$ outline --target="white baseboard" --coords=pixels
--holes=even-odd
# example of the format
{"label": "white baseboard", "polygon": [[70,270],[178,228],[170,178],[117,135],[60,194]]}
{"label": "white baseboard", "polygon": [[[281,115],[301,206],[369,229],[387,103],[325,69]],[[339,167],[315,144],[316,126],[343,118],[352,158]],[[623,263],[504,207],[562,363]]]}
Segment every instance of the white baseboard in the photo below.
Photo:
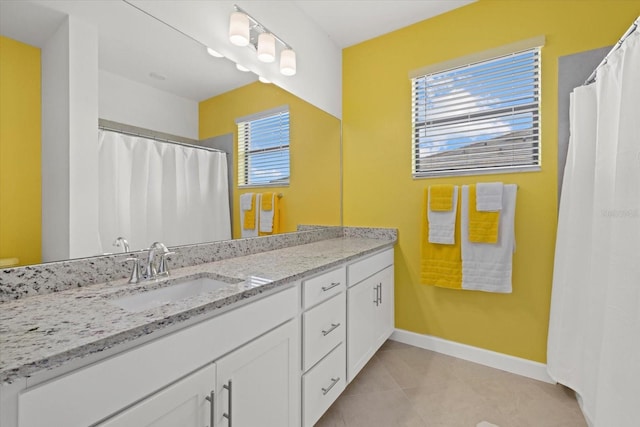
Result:
{"label": "white baseboard", "polygon": [[455,342],[432,336],[421,334],[399,329],[395,329],[390,339],[396,341],[433,351],[505,371],[541,381],[554,384],[556,382],[548,375],[545,364],[492,351]]}

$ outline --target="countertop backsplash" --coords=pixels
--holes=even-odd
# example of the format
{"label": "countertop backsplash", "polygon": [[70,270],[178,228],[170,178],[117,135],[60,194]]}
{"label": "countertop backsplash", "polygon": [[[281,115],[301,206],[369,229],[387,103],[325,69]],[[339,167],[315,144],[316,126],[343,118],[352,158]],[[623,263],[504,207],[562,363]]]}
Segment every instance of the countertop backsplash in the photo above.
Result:
{"label": "countertop backsplash", "polygon": [[[0,270],[0,303],[27,297],[128,278],[132,269],[132,263],[126,259],[136,254],[144,264],[147,256],[146,250],[137,252],[114,254],[11,268]],[[338,237],[358,237],[378,239],[397,239],[397,229],[329,226],[313,226],[298,226],[298,232],[244,239],[239,239],[175,247],[170,249],[176,253],[168,258],[170,269],[186,267],[293,246],[301,245]]]}

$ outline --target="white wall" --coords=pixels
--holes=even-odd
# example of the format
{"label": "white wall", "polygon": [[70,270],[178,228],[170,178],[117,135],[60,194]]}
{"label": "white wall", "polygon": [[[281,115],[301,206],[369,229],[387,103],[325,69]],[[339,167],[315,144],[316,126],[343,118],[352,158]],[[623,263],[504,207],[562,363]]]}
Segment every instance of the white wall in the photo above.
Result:
{"label": "white wall", "polygon": [[100,118],[156,131],[198,140],[198,105],[196,101],[180,97],[122,77],[100,69],[99,74],[99,96],[98,113]]}
{"label": "white wall", "polygon": [[80,257],[99,253],[97,234],[98,220],[98,199],[96,190],[98,183],[98,152],[97,137],[98,115],[98,37],[96,28],[70,15],[42,49],[42,208],[44,213],[42,223],[42,251],[43,261],[47,261]]}

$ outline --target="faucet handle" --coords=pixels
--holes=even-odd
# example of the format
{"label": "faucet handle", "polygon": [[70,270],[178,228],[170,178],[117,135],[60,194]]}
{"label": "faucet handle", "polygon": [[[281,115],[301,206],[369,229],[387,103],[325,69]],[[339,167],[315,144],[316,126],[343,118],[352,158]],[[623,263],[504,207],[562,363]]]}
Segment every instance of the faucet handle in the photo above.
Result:
{"label": "faucet handle", "polygon": [[136,284],[140,282],[140,260],[137,256],[133,256],[126,259],[126,261],[132,261],[134,262],[129,281],[127,282],[130,284]]}
{"label": "faucet handle", "polygon": [[169,273],[168,265],[167,256],[176,254],[174,253],[176,252],[165,252],[161,254],[161,256],[157,273],[158,276],[169,276],[170,272]]}

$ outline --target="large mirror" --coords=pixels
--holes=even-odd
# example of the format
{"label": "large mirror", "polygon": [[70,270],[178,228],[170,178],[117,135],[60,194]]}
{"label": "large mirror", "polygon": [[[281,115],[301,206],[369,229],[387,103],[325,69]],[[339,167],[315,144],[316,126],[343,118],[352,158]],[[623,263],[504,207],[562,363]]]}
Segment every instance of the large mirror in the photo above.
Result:
{"label": "large mirror", "polygon": [[[70,173],[68,162],[78,161],[79,154],[51,147],[49,129],[56,131],[63,121],[72,140],[76,129],[88,128],[97,135],[98,122],[130,132],[149,133],[157,139],[168,139],[215,148],[229,152],[229,195],[233,239],[241,236],[239,198],[245,192],[280,194],[280,232],[293,232],[299,224],[341,225],[341,177],[340,121],[333,116],[274,85],[258,82],[256,74],[239,72],[230,60],[208,56],[204,43],[190,36],[185,29],[166,24],[141,6],[121,1],[1,1],[0,6],[0,114],[0,256],[1,268],[103,254],[92,249],[56,250],[55,245],[70,247],[69,241],[98,232],[85,228],[82,234],[65,229],[96,215],[97,209],[88,209],[80,214],[76,211],[94,203],[94,193],[100,190],[90,184],[94,173],[88,160]],[[290,183],[285,186],[238,188],[236,119],[287,105],[290,113]],[[93,73],[98,75],[94,99],[87,93],[80,94],[81,102],[90,102],[87,111],[96,110],[89,122],[82,120],[85,109],[70,118],[59,113],[68,110],[76,80]],[[52,38],[61,38],[60,29],[66,25],[67,75],[53,75],[47,64],[61,61],[59,51],[51,50]],[[86,187],[87,198],[68,196],[70,202],[55,211],[50,210],[51,198],[68,191],[72,178]],[[96,52],[83,52],[84,40],[72,40],[76,31],[96,31]],[[52,96],[46,83],[66,81],[67,97]],[[73,175],[51,194],[50,183],[65,174]],[[45,229],[51,218],[65,225],[48,234]],[[92,137],[82,143],[93,148],[99,139]],[[45,169],[53,167],[55,178],[50,180]],[[204,243],[197,236],[187,243]],[[121,247],[113,247],[112,252],[122,251]],[[97,60],[92,66],[92,54]]]}

